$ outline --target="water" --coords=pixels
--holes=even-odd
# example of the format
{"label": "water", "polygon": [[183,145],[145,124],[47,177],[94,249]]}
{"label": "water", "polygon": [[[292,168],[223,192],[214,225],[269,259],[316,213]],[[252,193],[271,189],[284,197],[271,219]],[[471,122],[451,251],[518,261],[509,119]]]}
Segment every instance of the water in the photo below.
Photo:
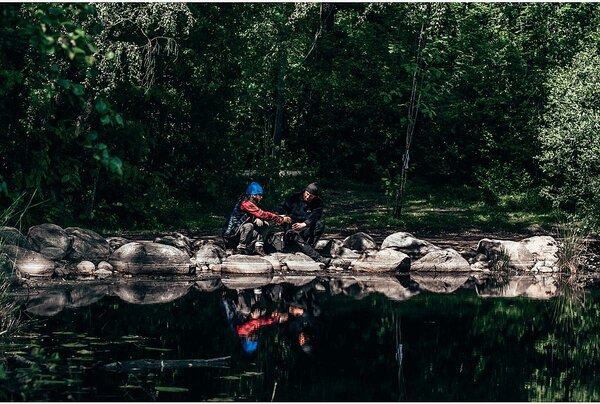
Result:
{"label": "water", "polygon": [[[174,282],[170,280],[58,282],[33,290],[18,291],[26,311],[36,320],[16,339],[1,347],[9,361],[0,369],[0,397],[6,400],[51,401],[222,401],[541,401],[598,401],[600,397],[600,294],[593,288],[567,287],[560,278],[547,277],[475,278],[468,275],[453,276],[403,275],[395,277],[339,276],[248,277],[225,279],[212,278]],[[181,368],[179,360],[225,358],[217,367]]]}

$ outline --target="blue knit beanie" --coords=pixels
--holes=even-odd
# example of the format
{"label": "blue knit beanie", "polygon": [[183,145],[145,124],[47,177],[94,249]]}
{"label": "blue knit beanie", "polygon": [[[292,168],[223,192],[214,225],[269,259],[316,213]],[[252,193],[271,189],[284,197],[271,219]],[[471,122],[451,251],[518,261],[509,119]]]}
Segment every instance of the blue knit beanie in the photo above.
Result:
{"label": "blue knit beanie", "polygon": [[251,182],[253,183],[250,183],[246,190],[246,194],[249,195],[263,195],[264,192],[262,187],[256,182]]}

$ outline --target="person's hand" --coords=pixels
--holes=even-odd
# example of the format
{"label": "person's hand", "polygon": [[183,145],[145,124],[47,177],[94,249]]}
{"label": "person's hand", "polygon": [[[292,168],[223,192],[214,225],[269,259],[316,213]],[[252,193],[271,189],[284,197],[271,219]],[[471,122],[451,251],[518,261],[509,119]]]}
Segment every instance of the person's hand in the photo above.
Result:
{"label": "person's hand", "polygon": [[283,222],[281,223],[291,223],[292,221],[291,217],[287,216],[282,216],[284,215],[280,216],[283,218]]}
{"label": "person's hand", "polygon": [[292,229],[295,231],[300,231],[308,226],[304,223],[295,223],[292,225]]}
{"label": "person's hand", "polygon": [[257,217],[254,221],[254,222],[257,226],[262,227],[264,224],[263,220],[262,220],[258,218]]}
{"label": "person's hand", "polygon": [[258,308],[256,308],[252,310],[251,314],[251,318],[254,319],[258,319],[261,315],[261,310]]}

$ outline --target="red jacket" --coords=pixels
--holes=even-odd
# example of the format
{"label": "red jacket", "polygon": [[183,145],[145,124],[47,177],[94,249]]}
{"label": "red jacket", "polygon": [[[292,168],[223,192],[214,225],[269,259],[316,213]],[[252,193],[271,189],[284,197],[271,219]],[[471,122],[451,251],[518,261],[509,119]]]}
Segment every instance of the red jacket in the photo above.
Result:
{"label": "red jacket", "polygon": [[257,218],[268,221],[271,220],[275,221],[277,224],[281,224],[283,222],[283,218],[276,214],[260,209],[252,200],[248,199],[241,202],[240,209],[244,211]]}
{"label": "red jacket", "polygon": [[263,317],[255,319],[250,320],[245,323],[236,326],[236,330],[239,336],[247,336],[260,328],[274,323],[279,320],[279,315],[274,313],[268,318]]}

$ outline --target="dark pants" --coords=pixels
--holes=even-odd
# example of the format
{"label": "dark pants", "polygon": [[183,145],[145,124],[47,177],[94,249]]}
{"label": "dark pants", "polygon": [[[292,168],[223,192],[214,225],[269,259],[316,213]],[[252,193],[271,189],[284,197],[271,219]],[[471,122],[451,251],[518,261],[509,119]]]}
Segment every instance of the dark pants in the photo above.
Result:
{"label": "dark pants", "polygon": [[308,256],[312,259],[318,262],[322,262],[323,258],[314,248],[314,247],[324,232],[325,227],[320,220],[310,226],[308,226],[299,232],[291,230],[286,231],[285,236],[285,246],[296,246],[300,251]]}

